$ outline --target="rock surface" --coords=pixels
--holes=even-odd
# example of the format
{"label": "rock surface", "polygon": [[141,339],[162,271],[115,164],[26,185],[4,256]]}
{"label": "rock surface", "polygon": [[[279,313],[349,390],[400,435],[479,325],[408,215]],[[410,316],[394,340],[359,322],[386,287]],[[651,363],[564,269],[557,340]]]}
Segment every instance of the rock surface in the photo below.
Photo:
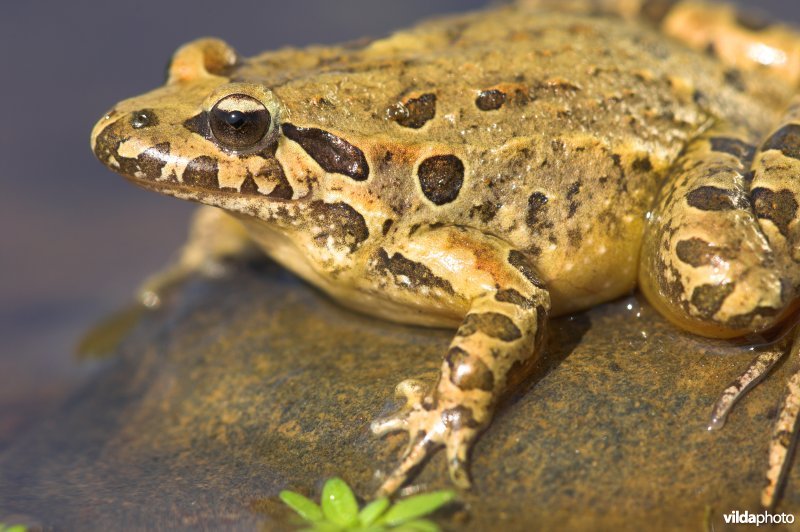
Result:
{"label": "rock surface", "polygon": [[[272,263],[241,267],[222,280],[193,279],[179,288],[162,310],[149,314],[89,382],[58,411],[0,449],[0,522],[21,519],[59,529],[174,529],[179,528],[291,529],[289,515],[275,497],[287,487],[317,498],[324,479],[339,474],[363,497],[379,486],[379,473],[394,465],[405,441],[399,435],[376,440],[369,432],[370,419],[393,411],[393,385],[409,376],[433,380],[452,333],[390,324],[344,310]],[[757,508],[771,427],[794,360],[784,363],[734,410],[724,430],[709,434],[705,428],[711,405],[725,385],[750,363],[752,351],[679,333],[636,295],[577,315],[552,321],[546,357],[527,388],[511,396],[472,454],[473,490],[460,494],[460,503],[436,515],[444,528],[526,530],[533,526],[544,529],[705,529],[710,518],[719,530],[723,512]],[[442,453],[432,460],[414,484],[425,489],[449,487]],[[779,511],[800,513],[800,467],[795,467]]]}

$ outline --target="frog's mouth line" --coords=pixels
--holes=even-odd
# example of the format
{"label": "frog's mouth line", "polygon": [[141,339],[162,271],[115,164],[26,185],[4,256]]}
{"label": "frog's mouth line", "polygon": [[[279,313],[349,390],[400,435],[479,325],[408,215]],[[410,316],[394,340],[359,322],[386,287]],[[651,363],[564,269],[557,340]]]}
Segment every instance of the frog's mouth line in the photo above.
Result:
{"label": "frog's mouth line", "polygon": [[[244,212],[249,212],[252,208],[262,206],[266,203],[283,204],[293,204],[306,201],[311,194],[295,199],[271,196],[267,194],[253,193],[242,193],[236,189],[223,187],[212,191],[206,188],[166,180],[154,181],[124,174],[120,174],[128,181],[141,188],[182,199]],[[250,205],[251,209],[244,209]]]}

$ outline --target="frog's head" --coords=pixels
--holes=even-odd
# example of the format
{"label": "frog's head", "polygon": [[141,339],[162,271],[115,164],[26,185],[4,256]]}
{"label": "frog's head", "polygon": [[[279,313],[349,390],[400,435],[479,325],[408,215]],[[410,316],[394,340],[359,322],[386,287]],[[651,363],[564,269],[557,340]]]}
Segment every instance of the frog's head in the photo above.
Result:
{"label": "frog's head", "polygon": [[320,164],[333,166],[358,178],[367,163],[347,151],[348,146],[328,138],[320,131],[294,127],[281,121],[288,112],[270,89],[257,83],[231,81],[230,76],[237,69],[238,58],[232,48],[218,39],[201,39],[181,47],[174,55],[168,70],[168,81],[163,87],[119,103],[97,123],[92,133],[92,148],[98,158],[111,169],[143,187],[171,195],[257,216],[262,215],[268,206],[284,205],[312,200],[311,179],[306,175],[303,182],[290,182],[279,159],[280,154],[292,164],[291,153],[278,152],[284,136],[313,148],[321,146]]}

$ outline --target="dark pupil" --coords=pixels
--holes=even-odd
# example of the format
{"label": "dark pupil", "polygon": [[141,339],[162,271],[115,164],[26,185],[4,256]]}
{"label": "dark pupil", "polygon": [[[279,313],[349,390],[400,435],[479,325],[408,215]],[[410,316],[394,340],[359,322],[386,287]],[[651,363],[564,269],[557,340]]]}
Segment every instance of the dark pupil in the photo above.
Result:
{"label": "dark pupil", "polygon": [[[223,147],[235,150],[249,149],[259,144],[268,132],[271,124],[271,116],[268,110],[259,102],[253,98],[245,95],[233,95],[225,98],[216,104],[211,110],[209,116],[209,123],[213,137]],[[221,108],[223,103],[230,105],[227,109]]]}
{"label": "dark pupil", "polygon": [[245,125],[247,120],[243,112],[237,111],[230,111],[225,118],[226,123],[237,130],[241,129]]}

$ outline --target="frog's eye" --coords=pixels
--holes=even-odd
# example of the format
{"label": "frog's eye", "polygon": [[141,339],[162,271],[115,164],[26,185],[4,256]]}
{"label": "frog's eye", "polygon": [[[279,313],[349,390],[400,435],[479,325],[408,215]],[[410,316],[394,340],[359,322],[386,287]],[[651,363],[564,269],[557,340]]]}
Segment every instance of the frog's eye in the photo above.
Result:
{"label": "frog's eye", "polygon": [[233,150],[240,150],[252,147],[259,143],[269,131],[271,123],[271,114],[261,102],[254,98],[243,94],[233,94],[223,98],[214,105],[209,114],[209,123],[213,137],[226,148]]}

